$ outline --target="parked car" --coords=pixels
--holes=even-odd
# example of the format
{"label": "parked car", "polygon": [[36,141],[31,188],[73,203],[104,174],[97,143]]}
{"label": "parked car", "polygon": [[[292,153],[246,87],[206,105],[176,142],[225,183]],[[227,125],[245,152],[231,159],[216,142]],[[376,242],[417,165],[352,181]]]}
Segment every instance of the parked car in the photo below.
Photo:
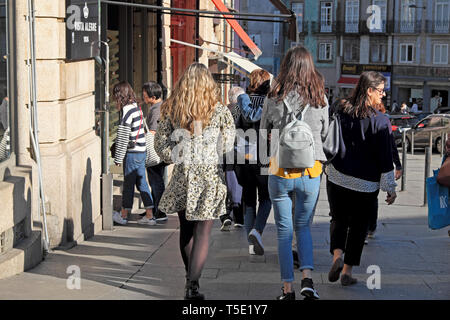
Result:
{"label": "parked car", "polygon": [[409,152],[411,149],[412,134],[414,133],[414,149],[419,148],[423,148],[429,146],[430,142],[430,133],[432,133],[432,145],[433,149],[440,153],[442,148],[441,141],[441,135],[446,133],[450,133],[450,114],[432,114],[425,118],[420,121],[411,127],[411,130],[406,131],[406,147]]}
{"label": "parked car", "polygon": [[405,128],[411,128],[417,121],[416,116],[412,115],[400,114],[389,114],[388,116],[390,120],[392,128],[392,130],[395,142],[397,146],[401,146],[402,142],[402,134],[400,129]]}

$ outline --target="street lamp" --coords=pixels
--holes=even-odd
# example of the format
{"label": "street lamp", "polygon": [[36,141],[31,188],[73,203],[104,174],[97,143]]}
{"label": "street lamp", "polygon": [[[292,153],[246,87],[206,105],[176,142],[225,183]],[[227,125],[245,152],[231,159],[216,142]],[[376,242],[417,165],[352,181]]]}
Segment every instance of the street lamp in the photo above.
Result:
{"label": "street lamp", "polygon": [[426,9],[426,6],[422,6],[420,7],[414,4],[413,5],[409,5],[409,8],[421,9],[419,8],[423,9]]}

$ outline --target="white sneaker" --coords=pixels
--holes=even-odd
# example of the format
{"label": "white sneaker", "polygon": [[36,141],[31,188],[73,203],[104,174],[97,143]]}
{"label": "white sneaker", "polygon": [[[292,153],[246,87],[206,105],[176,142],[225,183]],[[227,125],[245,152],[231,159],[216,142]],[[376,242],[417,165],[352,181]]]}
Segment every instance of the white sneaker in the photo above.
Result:
{"label": "white sneaker", "polygon": [[145,216],[143,218],[137,221],[138,224],[145,225],[156,225],[156,219],[153,217],[150,219]]}
{"label": "white sneaker", "polygon": [[128,221],[122,217],[121,213],[120,213],[116,211],[114,211],[112,217],[114,222],[121,225],[126,225]]}
{"label": "white sneaker", "polygon": [[251,255],[255,255],[254,246],[255,245],[249,245],[249,254]]}
{"label": "white sneaker", "polygon": [[262,241],[261,235],[259,233],[256,229],[252,229],[249,234],[248,239],[254,246],[255,254],[258,255],[264,255],[264,247]]}

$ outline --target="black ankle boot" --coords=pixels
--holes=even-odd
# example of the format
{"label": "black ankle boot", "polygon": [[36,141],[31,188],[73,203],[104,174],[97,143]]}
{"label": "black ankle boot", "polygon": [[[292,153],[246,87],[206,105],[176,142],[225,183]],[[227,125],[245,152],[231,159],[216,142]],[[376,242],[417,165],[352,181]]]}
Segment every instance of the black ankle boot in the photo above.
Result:
{"label": "black ankle boot", "polygon": [[205,298],[205,296],[198,291],[199,287],[199,282],[197,281],[193,281],[187,280],[186,286],[185,289],[185,300],[204,300]]}

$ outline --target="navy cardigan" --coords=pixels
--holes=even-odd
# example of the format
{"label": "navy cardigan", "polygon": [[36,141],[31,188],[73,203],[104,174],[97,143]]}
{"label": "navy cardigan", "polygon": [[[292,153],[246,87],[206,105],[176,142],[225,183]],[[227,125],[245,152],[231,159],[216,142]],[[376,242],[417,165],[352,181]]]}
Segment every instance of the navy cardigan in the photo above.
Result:
{"label": "navy cardigan", "polygon": [[342,134],[340,138],[340,150],[332,162],[333,166],[341,173],[368,181],[379,182],[381,178],[381,174],[393,171],[392,140],[389,119],[382,113],[378,111],[369,117],[361,119],[352,117],[338,110],[340,115]]}

